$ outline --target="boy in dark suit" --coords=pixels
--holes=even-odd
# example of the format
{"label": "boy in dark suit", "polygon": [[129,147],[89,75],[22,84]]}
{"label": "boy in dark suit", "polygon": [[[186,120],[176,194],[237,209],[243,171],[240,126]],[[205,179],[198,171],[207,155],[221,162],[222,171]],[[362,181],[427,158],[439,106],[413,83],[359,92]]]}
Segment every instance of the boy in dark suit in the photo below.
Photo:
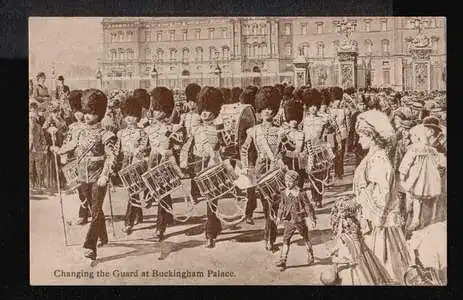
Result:
{"label": "boy in dark suit", "polygon": [[314,260],[312,245],[309,239],[308,232],[308,227],[306,223],[306,218],[309,216],[312,222],[312,227],[315,228],[316,224],[316,218],[314,208],[310,201],[311,197],[310,191],[302,192],[298,187],[298,173],[293,170],[289,170],[285,176],[286,189],[281,194],[281,200],[277,216],[278,216],[277,223],[283,222],[284,226],[283,243],[280,255],[280,259],[276,266],[285,269],[291,239],[296,230],[297,230],[304,240],[308,256],[308,265],[313,264]]}

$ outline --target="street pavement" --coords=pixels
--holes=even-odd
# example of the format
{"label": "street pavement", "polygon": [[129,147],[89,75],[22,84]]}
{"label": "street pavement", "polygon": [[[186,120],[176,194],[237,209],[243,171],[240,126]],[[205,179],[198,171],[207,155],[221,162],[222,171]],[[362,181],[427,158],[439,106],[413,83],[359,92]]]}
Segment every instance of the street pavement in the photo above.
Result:
{"label": "street pavement", "polygon": [[[272,252],[265,250],[263,238],[264,218],[260,201],[254,215],[255,225],[250,225],[243,222],[235,226],[223,226],[223,230],[217,240],[216,247],[212,249],[204,248],[206,243],[204,230],[206,206],[204,200],[195,206],[190,219],[185,222],[176,222],[166,230],[166,240],[159,242],[153,241],[157,208],[144,209],[144,222],[135,226],[132,234],[128,236],[121,231],[124,225],[124,214],[127,203],[127,196],[121,188],[111,188],[111,206],[107,193],[103,209],[106,215],[109,244],[98,249],[98,259],[92,264],[83,255],[82,243],[89,225],[79,226],[74,224],[77,219],[78,208],[80,204],[76,194],[62,194],[63,207],[67,240],[67,247],[65,242],[59,197],[34,194],[30,194],[30,285],[224,285],[320,285],[320,273],[330,267],[329,250],[332,246],[329,214],[333,203],[339,194],[351,189],[353,167],[353,156],[347,155],[345,163],[345,177],[341,180],[337,179],[325,192],[323,207],[316,210],[318,221],[317,227],[309,230],[309,236],[314,246],[315,264],[307,266],[307,256],[301,238],[297,233],[293,237],[287,263],[287,270],[282,271],[274,265],[279,256],[279,249]],[[182,201],[182,190],[173,193],[175,214],[184,215],[186,206]],[[219,208],[227,215],[236,211],[232,200],[220,200]],[[276,244],[277,248],[281,248],[282,236],[282,229],[280,225]],[[185,181],[185,190],[189,191],[189,183]],[[114,217],[111,223],[111,207]]]}

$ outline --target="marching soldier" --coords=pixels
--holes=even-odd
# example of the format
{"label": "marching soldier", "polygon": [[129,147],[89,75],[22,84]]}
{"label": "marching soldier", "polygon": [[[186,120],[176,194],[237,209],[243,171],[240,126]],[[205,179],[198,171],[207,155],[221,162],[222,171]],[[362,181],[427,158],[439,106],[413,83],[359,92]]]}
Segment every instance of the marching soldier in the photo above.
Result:
{"label": "marching soldier", "polygon": [[[118,157],[122,162],[121,170],[134,163],[142,160],[146,153],[148,144],[148,139],[146,134],[143,129],[138,127],[137,124],[140,120],[142,108],[138,98],[131,96],[126,101],[122,111],[123,116],[127,127],[118,131],[117,133],[118,143],[116,148],[118,151]],[[125,226],[123,230],[126,234],[130,234],[134,225],[143,222],[143,216],[140,199],[140,195],[129,195],[125,217]]]}
{"label": "marching soldier", "polygon": [[[76,120],[76,122],[70,124],[68,132],[63,144],[64,146],[69,143],[72,143],[77,140],[82,130],[87,126],[82,111],[82,102],[81,104],[82,90],[74,90],[70,92],[69,103],[72,111]],[[86,197],[84,189],[82,185],[77,188],[79,200],[81,201],[81,206],[79,207],[78,218],[76,225],[83,225],[88,222],[88,218],[90,214],[90,201]],[[75,153],[70,152],[66,154],[61,156],[61,163],[64,164],[71,159],[76,158]]]}
{"label": "marching soldier", "polygon": [[[172,125],[168,123],[168,119],[174,108],[174,100],[172,91],[164,87],[155,87],[151,93],[151,100],[152,118],[149,126],[144,129],[149,139],[150,151],[148,163],[148,169],[151,169],[157,166],[161,163],[167,160],[172,160],[173,156],[171,138],[173,131]],[[155,236],[155,241],[160,241],[164,240],[164,234],[168,225],[173,223],[173,215],[165,208],[172,209],[172,199],[170,195],[168,195],[158,201],[161,203],[158,205],[157,220]]]}
{"label": "marching soldier", "polygon": [[[220,162],[220,158],[219,151],[220,147],[223,143],[220,138],[219,129],[222,124],[217,124],[216,120],[220,112],[221,107],[223,103],[223,95],[219,89],[207,86],[202,88],[198,95],[198,111],[201,117],[202,124],[194,128],[192,132],[192,153],[193,161],[199,161],[200,163],[194,165],[195,174],[199,173],[204,169]],[[220,221],[216,215],[213,206],[217,207],[217,203],[218,199],[214,199],[211,205],[207,205],[206,237],[207,241],[206,248],[211,248],[215,247],[215,241],[222,228]],[[193,199],[199,194],[199,188],[193,179],[191,186],[191,192]]]}
{"label": "marching soldier", "polygon": [[307,177],[304,169],[304,165],[302,162],[305,149],[304,132],[298,129],[298,126],[301,122],[303,118],[303,105],[301,101],[287,100],[283,107],[285,119],[288,125],[288,129],[284,129],[281,139],[281,150],[283,155],[282,159],[284,163],[289,170],[295,170],[298,174],[298,185],[300,189],[303,189],[305,178]]}
{"label": "marching soldier", "polygon": [[[317,106],[321,104],[321,93],[315,89],[308,89],[303,95],[303,100],[308,109],[308,114],[303,121],[303,129],[305,140],[305,146],[309,154],[309,159],[313,160],[312,150],[314,145],[319,145],[323,141],[324,134],[326,131],[333,130],[328,118],[317,114]],[[329,170],[323,170],[312,174],[308,174],[308,176],[312,176],[316,180],[311,180],[311,189],[313,200],[317,207],[321,207],[323,198],[323,184],[322,180],[327,177]]]}
{"label": "marching soldier", "polygon": [[78,137],[62,148],[52,147],[52,150],[59,155],[75,150],[76,156],[79,157],[78,170],[78,181],[81,183],[83,192],[90,203],[92,219],[83,246],[85,251],[84,256],[94,261],[97,256],[97,239],[101,239],[100,246],[108,242],[104,213],[102,209],[103,202],[106,192],[109,175],[114,165],[115,157],[114,152],[114,148],[116,141],[116,137],[113,133],[103,129],[100,122],[105,114],[107,103],[107,98],[105,94],[99,90],[95,89],[86,89],[82,95],[82,110],[85,115],[85,121],[87,125],[80,133]]}
{"label": "marching soldier", "polygon": [[[241,148],[241,160],[244,172],[249,174],[249,167],[255,165],[256,176],[258,178],[277,166],[277,158],[278,147],[280,143],[280,137],[282,130],[273,124],[273,119],[279,108],[281,100],[281,96],[275,87],[265,86],[258,91],[255,97],[256,112],[262,120],[262,123],[255,126],[247,130],[247,137]],[[262,204],[266,221],[264,233],[265,246],[266,250],[273,250],[277,232],[276,223],[272,220],[270,210],[278,211],[278,201],[273,201],[269,204],[267,200],[261,197]],[[249,151],[252,144],[257,149],[257,160],[254,162],[249,160]]]}

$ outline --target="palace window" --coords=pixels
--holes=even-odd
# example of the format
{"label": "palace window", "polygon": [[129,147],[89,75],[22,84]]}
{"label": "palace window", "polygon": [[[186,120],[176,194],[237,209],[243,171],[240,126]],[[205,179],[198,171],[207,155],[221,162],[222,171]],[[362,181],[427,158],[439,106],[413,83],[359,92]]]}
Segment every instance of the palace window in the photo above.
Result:
{"label": "palace window", "polygon": [[210,39],[214,39],[214,28],[210,28],[208,34],[209,32],[208,38]]}
{"label": "palace window", "polygon": [[320,57],[324,57],[324,44],[321,42],[317,44],[317,56]]}
{"label": "palace window", "polygon": [[381,31],[387,31],[387,20],[382,20],[381,23]]}
{"label": "palace window", "polygon": [[433,51],[436,52],[438,51],[438,44],[439,38],[434,36],[432,37],[431,38],[431,46]]}
{"label": "palace window", "polygon": [[124,58],[125,53],[124,49],[120,48],[118,50],[118,58],[119,60],[123,60]]}
{"label": "palace window", "polygon": [[128,31],[127,34],[127,39],[129,42],[133,41],[133,37],[134,35],[132,31]]}
{"label": "palace window", "polygon": [[366,20],[365,23],[365,30],[366,32],[370,32],[371,30],[371,20]]}
{"label": "palace window", "polygon": [[306,57],[306,58],[309,57],[310,53],[309,54],[310,49],[308,44],[305,44],[301,45],[299,49],[300,51],[299,55]]}
{"label": "palace window", "polygon": [[384,56],[388,56],[389,54],[389,40],[385,39],[386,40],[382,40],[382,55]]}
{"label": "palace window", "polygon": [[229,38],[228,37],[228,32],[227,28],[223,28],[222,31],[224,40],[225,39]]}
{"label": "palace window", "polygon": [[209,60],[212,61],[216,60],[218,58],[216,57],[217,55],[216,53],[217,51],[215,47],[210,47],[209,50]]}
{"label": "palace window", "polygon": [[177,55],[177,50],[175,49],[170,49],[170,60],[174,61],[178,58],[176,57]]}
{"label": "palace window", "polygon": [[384,69],[383,72],[383,83],[386,84],[390,84],[390,70],[388,69]]}
{"label": "palace window", "polygon": [[196,54],[195,59],[198,62],[202,62],[203,60],[203,49],[201,47],[197,47],[195,53]]}
{"label": "palace window", "polygon": [[158,62],[162,62],[164,59],[164,51],[161,49],[157,49],[156,52],[156,59]]}
{"label": "palace window", "polygon": [[196,39],[196,40],[200,40],[200,34],[201,30],[200,29],[196,29],[195,33]]}
{"label": "palace window", "polygon": [[170,33],[170,40],[173,41],[175,40],[175,30],[170,30],[169,35]]}
{"label": "palace window", "polygon": [[372,52],[372,48],[373,44],[371,40],[367,39],[366,41],[365,39],[365,44],[366,52],[367,54],[371,54]]}
{"label": "palace window", "polygon": [[187,30],[183,30],[183,40],[187,40]]}
{"label": "palace window", "polygon": [[145,59],[147,60],[151,59],[151,50],[150,48],[146,48],[145,51]]}
{"label": "palace window", "polygon": [[323,24],[322,22],[318,22],[317,25],[317,34],[322,34],[323,32]]}
{"label": "palace window", "polygon": [[117,34],[115,33],[111,33],[111,41],[112,43],[117,41]]}
{"label": "palace window", "polygon": [[301,33],[302,35],[306,35],[307,33],[307,23],[303,23],[302,25],[301,23]]}
{"label": "palace window", "polygon": [[111,49],[110,53],[111,57],[110,55],[112,61],[115,61],[117,58],[117,53],[115,49]]}
{"label": "palace window", "polygon": [[162,42],[162,33],[160,30],[158,33],[157,31],[156,37],[156,41],[160,42],[161,40]]}
{"label": "palace window", "polygon": [[189,58],[188,59],[189,55],[189,50],[188,48],[184,48],[182,52],[182,58],[183,62],[188,62]]}
{"label": "palace window", "polygon": [[118,33],[118,38],[117,38],[120,42],[124,40],[124,32],[120,31]]}
{"label": "palace window", "polygon": [[257,34],[258,25],[257,24],[253,24],[252,27],[252,34],[255,35]]}
{"label": "palace window", "polygon": [[334,40],[332,46],[333,44],[333,49],[335,53],[338,51],[339,45],[340,42],[338,40]]}
{"label": "palace window", "polygon": [[292,54],[292,46],[289,42],[287,45],[286,43],[286,54],[287,56],[291,56]]}
{"label": "palace window", "polygon": [[284,25],[285,31],[285,35],[290,35],[291,33],[291,24],[287,23]]}
{"label": "palace window", "polygon": [[230,50],[228,46],[224,46],[223,48],[222,46],[222,55],[224,60],[229,60],[230,56],[229,58],[230,54]]}
{"label": "palace window", "polygon": [[132,49],[127,49],[128,57],[128,59],[134,59],[134,50]]}
{"label": "palace window", "polygon": [[258,46],[256,43],[252,45],[252,52],[251,57],[256,57],[258,50],[257,52]]}

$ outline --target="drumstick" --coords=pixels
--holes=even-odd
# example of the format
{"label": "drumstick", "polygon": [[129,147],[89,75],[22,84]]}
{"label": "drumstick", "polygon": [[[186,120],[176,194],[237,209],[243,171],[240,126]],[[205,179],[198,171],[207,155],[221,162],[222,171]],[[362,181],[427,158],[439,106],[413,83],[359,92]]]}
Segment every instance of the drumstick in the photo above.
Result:
{"label": "drumstick", "polygon": [[[58,167],[58,161],[56,152],[53,152],[54,154],[55,170],[57,178],[57,186],[59,199],[60,203],[61,213],[62,225],[63,223],[64,238],[65,246],[68,246],[66,229],[64,214],[63,203],[61,191],[60,186],[60,179]],[[56,137],[54,132],[51,136],[52,140],[52,145],[55,146],[56,142]]]}

